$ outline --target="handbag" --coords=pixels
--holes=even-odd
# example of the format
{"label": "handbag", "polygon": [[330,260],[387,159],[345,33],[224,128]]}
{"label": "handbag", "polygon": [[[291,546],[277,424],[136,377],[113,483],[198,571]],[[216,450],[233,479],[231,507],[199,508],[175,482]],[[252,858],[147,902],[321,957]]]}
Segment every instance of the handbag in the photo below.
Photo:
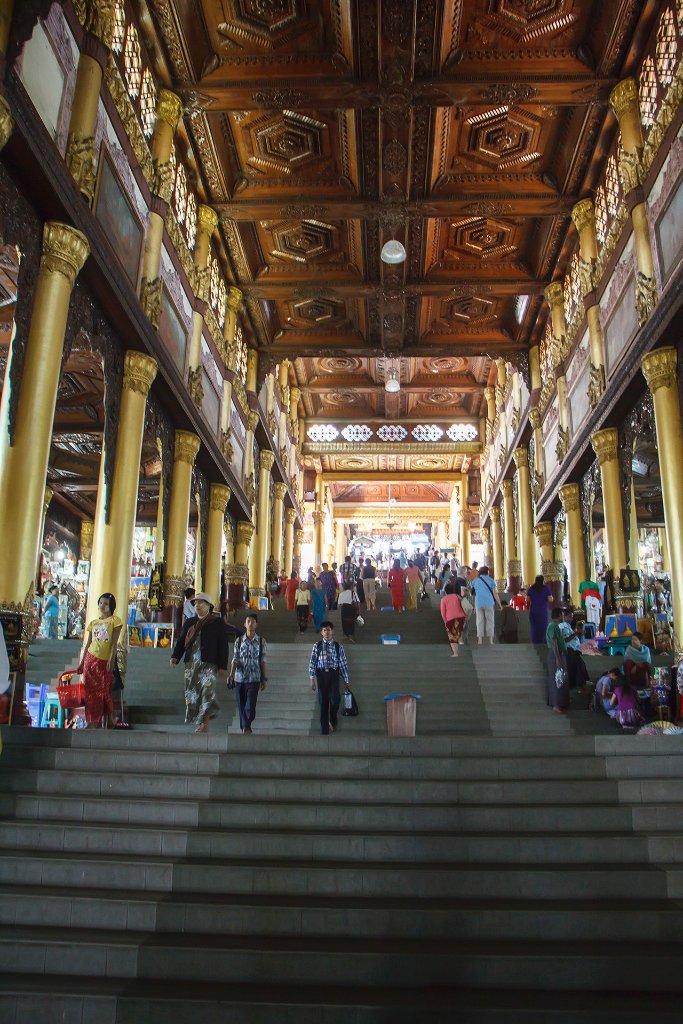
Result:
{"label": "handbag", "polygon": [[342,716],[349,717],[355,717],[359,715],[359,710],[357,702],[352,692],[349,688],[346,688],[343,696],[343,705]]}
{"label": "handbag", "polygon": [[360,626],[364,626],[365,622],[362,616],[358,615],[356,619],[356,623]]}
{"label": "handbag", "polygon": [[81,682],[79,683],[71,683],[71,679],[77,673],[73,672],[64,672],[58,677],[57,693],[60,706],[63,709],[71,709],[84,706],[85,702],[85,684]]}
{"label": "handbag", "polygon": [[461,606],[464,613],[467,618],[472,612],[474,608],[472,603],[469,598],[463,595],[460,600]]}

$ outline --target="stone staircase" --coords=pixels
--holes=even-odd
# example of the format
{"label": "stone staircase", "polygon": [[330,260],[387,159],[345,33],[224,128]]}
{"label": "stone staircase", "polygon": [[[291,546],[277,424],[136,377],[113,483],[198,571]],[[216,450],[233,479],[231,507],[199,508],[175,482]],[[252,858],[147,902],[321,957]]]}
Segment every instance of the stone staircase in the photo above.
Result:
{"label": "stone staircase", "polygon": [[683,979],[683,744],[678,737],[470,736],[450,733],[445,724],[441,734],[402,740],[343,731],[331,737],[130,732],[75,732],[4,729],[0,774],[0,963],[0,1022],[120,1024],[217,1024],[430,1022],[679,1022]]}

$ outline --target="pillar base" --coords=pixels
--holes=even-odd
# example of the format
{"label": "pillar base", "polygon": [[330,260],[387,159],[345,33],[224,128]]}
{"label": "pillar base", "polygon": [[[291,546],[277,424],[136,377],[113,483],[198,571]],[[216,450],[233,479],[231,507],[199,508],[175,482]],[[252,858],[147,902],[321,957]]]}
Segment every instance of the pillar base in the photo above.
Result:
{"label": "pillar base", "polygon": [[620,589],[615,584],[614,594],[614,598],[617,614],[628,613],[634,614],[637,616],[642,616],[642,600],[640,591],[633,591],[627,592]]}
{"label": "pillar base", "polygon": [[561,605],[564,600],[564,562],[544,561],[541,567],[541,572],[543,575],[546,583],[550,588],[553,598],[553,605],[556,607]]}
{"label": "pillar base", "polygon": [[509,559],[507,569],[508,576],[507,585],[507,590],[514,595],[518,594],[522,586],[521,561],[517,559]]}
{"label": "pillar base", "polygon": [[248,566],[240,564],[234,564],[227,567],[225,576],[227,587],[227,598],[228,608],[231,612],[245,607],[247,603],[247,599],[246,595],[248,583]]}

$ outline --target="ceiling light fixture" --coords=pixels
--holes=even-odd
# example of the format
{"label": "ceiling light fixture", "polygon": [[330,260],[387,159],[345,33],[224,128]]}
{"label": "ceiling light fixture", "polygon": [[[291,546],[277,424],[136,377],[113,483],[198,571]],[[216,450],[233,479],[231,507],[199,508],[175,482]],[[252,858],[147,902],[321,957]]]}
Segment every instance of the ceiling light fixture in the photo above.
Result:
{"label": "ceiling light fixture", "polygon": [[404,262],[407,256],[406,249],[400,241],[392,239],[384,243],[380,255],[382,261],[388,264],[400,264]]}
{"label": "ceiling light fixture", "polygon": [[394,394],[400,391],[401,386],[396,369],[391,369],[388,374],[385,384],[385,391],[389,393]]}

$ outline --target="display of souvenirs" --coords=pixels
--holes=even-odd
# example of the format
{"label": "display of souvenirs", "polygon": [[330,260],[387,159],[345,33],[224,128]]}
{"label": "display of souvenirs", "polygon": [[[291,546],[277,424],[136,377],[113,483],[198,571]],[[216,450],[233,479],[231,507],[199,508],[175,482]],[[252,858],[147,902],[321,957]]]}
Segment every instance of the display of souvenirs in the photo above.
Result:
{"label": "display of souvenirs", "polygon": [[163,578],[164,570],[163,563],[157,563],[151,578],[149,589],[149,606],[153,611],[163,607]]}
{"label": "display of souvenirs", "polygon": [[671,628],[667,614],[661,613],[657,613],[654,617],[654,645],[657,652],[667,652],[673,650],[672,641]]}
{"label": "display of souvenirs", "polygon": [[619,574],[618,586],[621,593],[636,593],[640,591],[641,584],[639,571],[627,567],[621,570]]}
{"label": "display of souvenirs", "polygon": [[128,631],[129,645],[133,647],[141,647],[169,649],[174,643],[174,626],[170,623],[153,623],[139,622],[134,625],[128,624]]}
{"label": "display of souvenirs", "polygon": [[637,627],[637,618],[635,614],[627,613],[621,614],[607,615],[605,619],[605,634],[608,639],[613,639],[633,636],[636,631]]}

